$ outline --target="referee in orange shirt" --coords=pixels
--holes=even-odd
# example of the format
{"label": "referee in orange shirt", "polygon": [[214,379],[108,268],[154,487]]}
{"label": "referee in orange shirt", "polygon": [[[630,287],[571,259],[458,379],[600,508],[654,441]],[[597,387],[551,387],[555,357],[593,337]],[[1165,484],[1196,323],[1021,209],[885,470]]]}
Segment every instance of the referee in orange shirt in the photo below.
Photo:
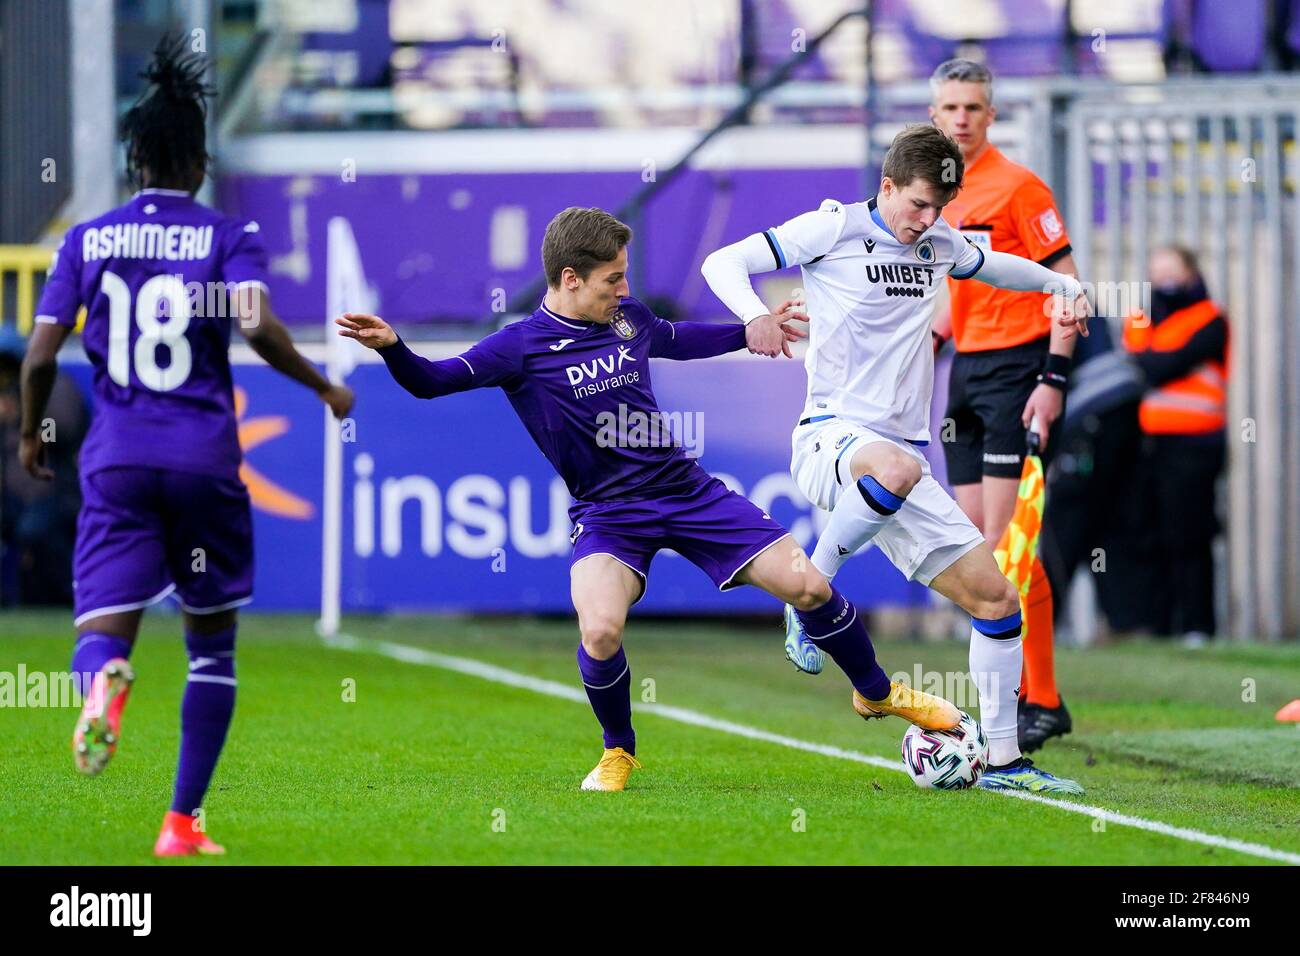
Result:
{"label": "referee in orange shirt", "polygon": [[[949,282],[951,330],[957,353],[952,366],[946,417],[954,422],[955,436],[944,443],[949,480],[960,508],[982,532],[990,547],[995,547],[1013,515],[1026,447],[1026,430],[1036,417],[1044,463],[1053,446],[1074,348],[1073,332],[1051,322],[1045,294],[999,290],[984,283]],[[963,189],[944,209],[943,217],[979,247],[1029,258],[1062,274],[1077,275],[1068,236],[1050,189],[1033,172],[1007,159],[988,139],[988,130],[997,114],[992,102],[992,74],[983,64],[957,58],[941,64],[931,76],[932,103],[929,112],[935,125],[959,144],[966,168]],[[1048,738],[1071,731],[1071,718],[1056,688],[1053,660],[1053,608],[1051,590],[1040,559],[1035,558],[1025,610],[1024,675],[1020,696],[1019,738],[1022,751],[1036,751]],[[950,331],[936,326],[937,347]]]}

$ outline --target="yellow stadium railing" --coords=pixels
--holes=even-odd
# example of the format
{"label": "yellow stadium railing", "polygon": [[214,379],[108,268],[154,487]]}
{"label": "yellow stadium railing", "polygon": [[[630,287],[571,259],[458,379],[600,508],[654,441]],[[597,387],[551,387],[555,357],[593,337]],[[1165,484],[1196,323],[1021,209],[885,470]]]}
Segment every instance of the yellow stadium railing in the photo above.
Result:
{"label": "yellow stadium railing", "polygon": [[[17,245],[0,245],[0,291],[8,273],[14,273],[16,281],[16,327],[20,334],[26,335],[30,333],[34,321],[35,297],[35,276],[46,271],[51,263],[52,249],[41,246]],[[0,326],[7,321],[4,296],[0,293]]]}

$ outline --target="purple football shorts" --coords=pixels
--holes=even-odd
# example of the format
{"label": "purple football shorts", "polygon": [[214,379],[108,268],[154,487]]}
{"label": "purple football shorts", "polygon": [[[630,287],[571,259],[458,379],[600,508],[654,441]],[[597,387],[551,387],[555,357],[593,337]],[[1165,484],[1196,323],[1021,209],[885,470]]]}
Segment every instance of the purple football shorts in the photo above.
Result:
{"label": "purple football shorts", "polygon": [[721,591],[740,585],[734,578],[751,560],[788,534],[787,530],[743,496],[728,489],[719,479],[709,477],[694,488],[642,501],[577,502],[569,513],[574,526],[571,566],[587,556],[606,553],[631,569],[642,579],[642,595],[653,556],[661,549],[672,549],[704,571]]}
{"label": "purple football shorts", "polygon": [[74,560],[75,616],[77,625],[104,614],[147,607],[176,591],[184,609],[193,613],[213,613],[249,603],[253,579],[252,517],[248,492],[241,480],[144,467],[114,467],[81,476],[83,502],[78,519]]}

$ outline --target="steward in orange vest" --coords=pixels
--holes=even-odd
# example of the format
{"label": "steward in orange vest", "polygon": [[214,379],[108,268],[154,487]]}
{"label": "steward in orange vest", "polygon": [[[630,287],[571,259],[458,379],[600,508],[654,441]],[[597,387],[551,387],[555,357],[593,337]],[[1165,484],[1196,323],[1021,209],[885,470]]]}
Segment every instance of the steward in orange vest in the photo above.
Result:
{"label": "steward in orange vest", "polygon": [[1148,538],[1144,563],[1152,570],[1148,596],[1151,623],[1157,634],[1182,635],[1188,645],[1202,644],[1215,633],[1213,540],[1218,532],[1216,486],[1226,461],[1226,372],[1228,361],[1228,326],[1218,306],[1210,300],[1190,254],[1171,249],[1185,260],[1190,276],[1186,284],[1153,290],[1150,320],[1140,314],[1129,317],[1123,342],[1146,379],[1147,388],[1139,407],[1139,424],[1143,433],[1142,476],[1133,489],[1142,499],[1144,517],[1140,529]]}
{"label": "steward in orange vest", "polygon": [[1226,420],[1227,323],[1218,306],[1208,298],[1203,283],[1198,280],[1177,292],[1153,290],[1151,318],[1139,312],[1130,317],[1124,332],[1124,345],[1133,355],[1151,387],[1140,404],[1139,421],[1143,432],[1150,435],[1197,435],[1224,431]]}

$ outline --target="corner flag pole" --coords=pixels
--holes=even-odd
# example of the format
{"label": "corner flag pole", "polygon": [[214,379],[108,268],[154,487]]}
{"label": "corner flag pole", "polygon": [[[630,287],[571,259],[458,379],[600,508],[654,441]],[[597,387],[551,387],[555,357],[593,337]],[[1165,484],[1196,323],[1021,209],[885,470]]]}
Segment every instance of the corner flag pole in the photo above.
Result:
{"label": "corner flag pole", "polygon": [[[346,311],[371,311],[372,297],[365,281],[358,249],[348,219],[336,216],[328,222],[327,245],[327,296],[325,326],[326,377],[336,384],[344,382],[356,363],[356,348],[353,343],[337,334],[334,319]],[[332,636],[338,633],[340,623],[342,543],[342,473],[343,469],[342,424],[327,407],[324,411],[325,423],[322,516],[322,556],[321,607],[317,630],[321,636]]]}

